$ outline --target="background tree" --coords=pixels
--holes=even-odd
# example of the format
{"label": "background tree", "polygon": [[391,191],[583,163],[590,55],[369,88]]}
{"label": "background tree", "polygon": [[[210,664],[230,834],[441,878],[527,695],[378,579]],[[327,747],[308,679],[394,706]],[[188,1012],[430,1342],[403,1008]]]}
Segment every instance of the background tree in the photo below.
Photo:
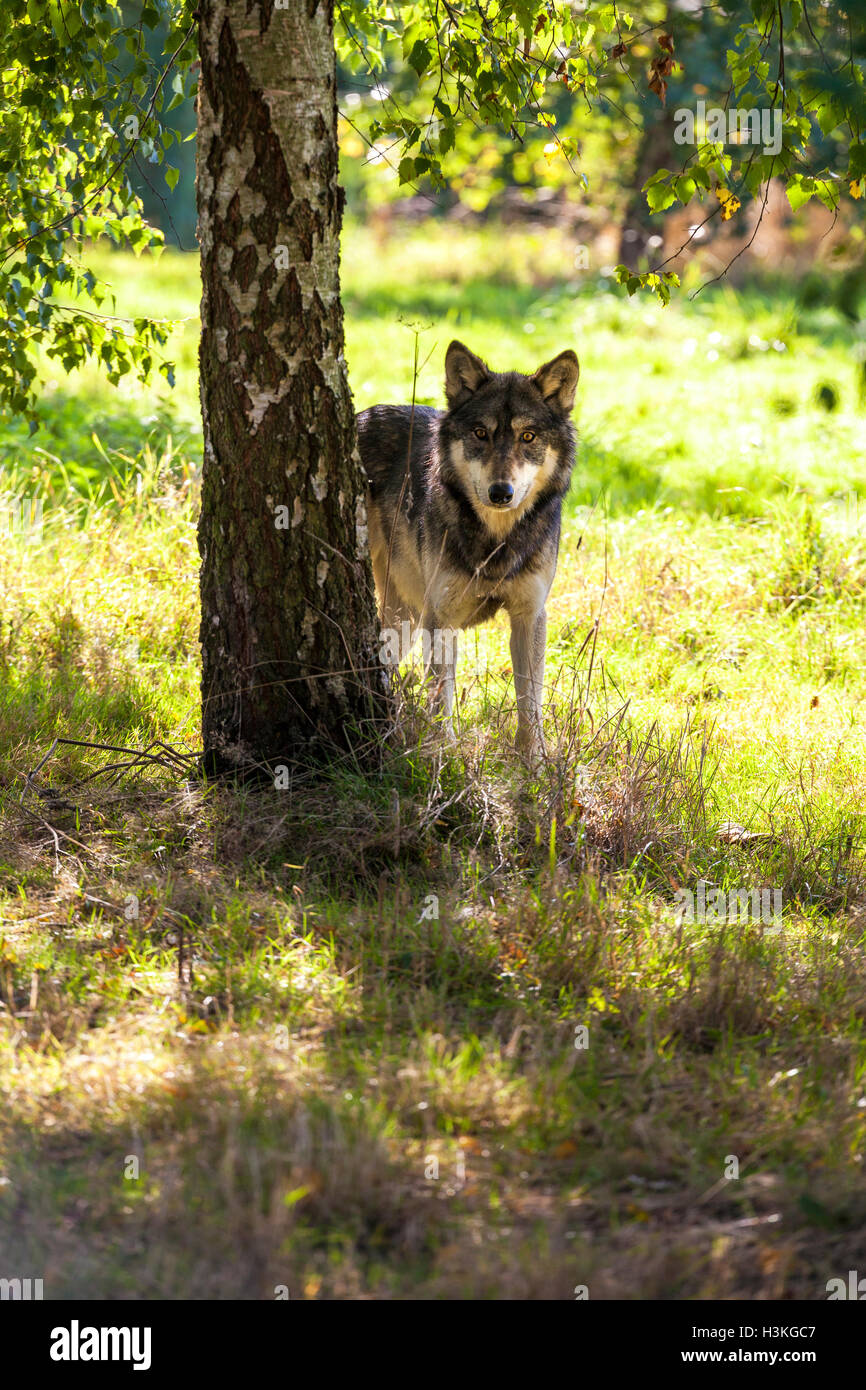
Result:
{"label": "background tree", "polygon": [[[858,200],[866,190],[866,72],[866,0],[845,0],[839,5],[813,8],[800,0],[731,0],[721,6],[647,3],[583,5],[545,0],[434,1],[395,6],[387,0],[337,0],[343,24],[342,54],[347,64],[378,81],[401,60],[417,77],[417,91],[381,94],[365,122],[356,122],[367,140],[389,149],[401,182],[442,187],[449,176],[449,155],[465,137],[464,127],[497,127],[521,143],[542,131],[550,159],[560,156],[581,179],[580,116],[622,104],[630,86],[647,113],[639,122],[647,136],[636,158],[637,181],[651,214],[698,199],[708,204],[707,218],[729,219],[750,199],[765,205],[770,178],[782,180],[794,212],[814,197],[835,213],[844,199]],[[775,108],[781,114],[782,148],[774,154],[750,144],[724,144],[698,129],[696,145],[678,146],[670,167],[656,163],[669,145],[664,111],[670,91],[683,93],[691,105],[700,91],[711,106]],[[678,278],[661,265],[641,271],[623,264],[617,272],[630,293],[648,287],[666,302]],[[565,118],[557,98],[565,88],[573,98]]]}
{"label": "background tree", "polygon": [[[799,0],[735,0],[702,6],[646,0],[630,6],[578,4],[568,0],[335,0],[340,61],[375,93],[351,118],[364,140],[382,142],[404,185],[440,187],[473,157],[472,133],[506,133],[520,153],[536,136],[549,146],[551,177],[582,177],[580,143],[597,112],[620,115],[639,130],[653,126],[670,94],[733,105],[777,105],[783,113],[783,147],[778,157],[712,142],[680,147],[679,163],[653,170],[646,181],[649,213],[698,197],[707,200],[710,215],[734,216],[735,204],[764,197],[770,177],[783,180],[793,209],[816,197],[833,210],[866,191],[866,0],[819,6]],[[131,370],[145,376],[157,367],[171,379],[171,364],[159,361],[167,326],[142,318],[129,325],[104,314],[105,291],[86,264],[86,247],[99,237],[157,252],[163,236],[143,219],[137,188],[159,207],[159,190],[148,187],[162,164],[168,193],[176,188],[178,147],[188,132],[178,110],[190,93],[196,48],[196,11],[192,0],[148,0],[133,6],[101,0],[9,0],[0,11],[0,186],[4,215],[0,239],[0,334],[7,349],[0,359],[0,409],[37,419],[38,357],[45,349],[70,369],[95,355],[115,381]],[[321,5],[253,5],[261,29],[299,9],[298,25],[316,24]],[[630,290],[646,284],[663,295],[670,291],[657,277],[627,275]],[[639,176],[654,163],[636,154]]]}

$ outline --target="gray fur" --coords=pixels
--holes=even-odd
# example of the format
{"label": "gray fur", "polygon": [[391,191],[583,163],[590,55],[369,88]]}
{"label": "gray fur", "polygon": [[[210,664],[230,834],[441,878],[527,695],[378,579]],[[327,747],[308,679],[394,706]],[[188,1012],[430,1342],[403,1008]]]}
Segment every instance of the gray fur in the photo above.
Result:
{"label": "gray fur", "polygon": [[505,608],[511,620],[511,652],[518,712],[518,739],[523,750],[534,754],[541,745],[541,713],[546,624],[545,602],[555,574],[563,501],[574,465],[575,433],[570,417],[579,373],[577,355],[567,350],[532,375],[492,372],[480,358],[456,340],[449,345],[445,361],[447,411],[423,407],[376,405],[357,416],[361,457],[369,480],[368,507],[372,559],[383,628],[397,628],[406,619],[429,634],[429,670],[449,731],[454,692],[456,649],[450,642],[437,645],[434,633],[469,628]]}

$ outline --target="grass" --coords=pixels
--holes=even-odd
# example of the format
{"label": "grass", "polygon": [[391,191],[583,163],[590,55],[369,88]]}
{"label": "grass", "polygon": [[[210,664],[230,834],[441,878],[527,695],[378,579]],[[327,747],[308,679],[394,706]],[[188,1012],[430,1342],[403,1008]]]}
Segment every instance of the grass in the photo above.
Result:
{"label": "grass", "polygon": [[[382,245],[358,226],[345,235],[347,352],[357,405],[408,398],[415,328],[421,328],[421,401],[439,402],[443,347],[456,335],[499,365],[529,368],[571,344],[581,355],[580,450],[550,612],[548,765],[529,778],[507,752],[514,724],[505,627],[498,621],[465,644],[457,753],[424,751],[422,698],[408,671],[402,736],[386,746],[377,779],[336,763],[324,784],[298,773],[289,794],[206,787],[167,764],[91,776],[123,757],[61,742],[30,786],[23,781],[57,739],[194,750],[198,745],[195,522],[200,444],[195,375],[197,264],[178,254],[153,262],[96,257],[118,292],[118,313],[177,317],[178,388],[106,388],[94,373],[49,381],[44,430],[0,434],[7,488],[43,497],[43,536],[11,535],[0,557],[0,1090],[0,1277],[43,1277],[47,1297],[572,1298],[585,1286],[591,1298],[825,1298],[827,1281],[862,1264],[866,1127],[863,659],[862,423],[853,330],[827,309],[802,307],[795,290],[710,290],[663,311],[562,272],[574,259],[566,238],[429,227]],[[782,889],[782,924],[682,920],[677,892]]]}

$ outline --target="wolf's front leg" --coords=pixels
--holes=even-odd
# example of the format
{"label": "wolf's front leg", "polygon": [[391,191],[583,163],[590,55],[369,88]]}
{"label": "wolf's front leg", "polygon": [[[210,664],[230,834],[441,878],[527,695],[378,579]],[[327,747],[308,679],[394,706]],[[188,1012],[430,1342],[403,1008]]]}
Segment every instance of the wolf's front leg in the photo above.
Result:
{"label": "wolf's front leg", "polygon": [[517,742],[521,752],[532,758],[544,752],[542,717],[542,703],[547,624],[546,609],[535,612],[516,612],[511,615],[510,648],[517,706],[518,726]]}
{"label": "wolf's front leg", "polygon": [[432,610],[426,608],[421,621],[421,633],[423,660],[431,694],[431,707],[435,713],[441,714],[443,730],[447,739],[451,742],[455,741],[452,718],[454,700],[458,634],[456,630],[442,626]]}

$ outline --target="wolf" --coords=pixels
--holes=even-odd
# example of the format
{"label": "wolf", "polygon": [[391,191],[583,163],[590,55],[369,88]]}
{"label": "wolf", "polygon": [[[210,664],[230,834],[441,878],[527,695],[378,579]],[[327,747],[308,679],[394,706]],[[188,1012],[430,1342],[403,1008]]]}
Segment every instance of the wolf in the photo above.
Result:
{"label": "wolf", "polygon": [[511,622],[510,647],[517,705],[519,749],[532,758],[543,750],[542,696],[546,638],[546,600],[556,572],[563,499],[570,484],[577,440],[571,418],[579,374],[577,353],[566,349],[531,375],[495,371],[459,341],[452,341],[445,355],[446,410],[406,405],[376,405],[357,414],[360,455],[368,481],[367,506],[372,565],[383,629],[400,630],[406,621],[421,632],[436,704],[451,739],[458,632],[485,621],[504,608]]}

